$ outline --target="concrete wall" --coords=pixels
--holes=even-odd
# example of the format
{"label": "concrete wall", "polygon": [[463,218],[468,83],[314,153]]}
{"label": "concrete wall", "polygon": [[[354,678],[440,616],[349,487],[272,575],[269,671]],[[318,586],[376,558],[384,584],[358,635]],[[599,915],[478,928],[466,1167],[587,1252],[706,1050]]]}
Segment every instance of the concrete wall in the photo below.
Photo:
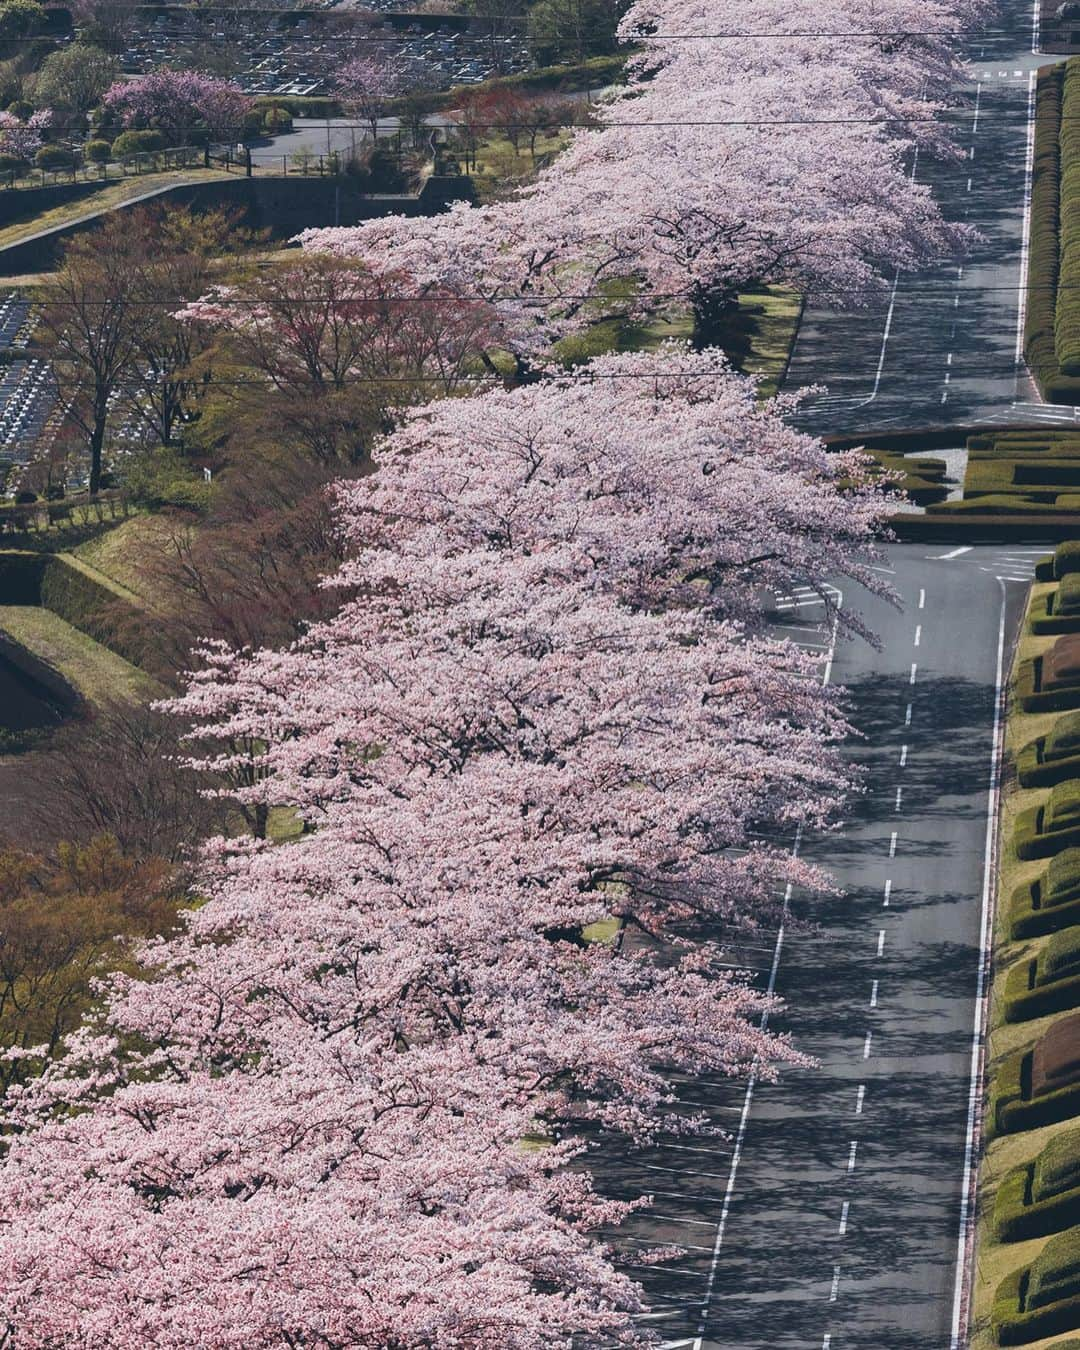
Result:
{"label": "concrete wall", "polygon": [[[472,182],[468,178],[452,176],[427,179],[419,196],[365,196],[356,191],[348,179],[297,176],[250,178],[238,174],[235,178],[180,185],[155,193],[141,204],[179,204],[202,210],[224,207],[240,208],[245,224],[257,229],[270,229],[273,239],[289,239],[304,229],[340,225],[345,226],[391,214],[418,216],[441,213],[453,200],[473,200]],[[66,239],[100,224],[100,215],[88,220],[56,227],[0,250],[0,277],[45,271],[56,265]],[[32,190],[27,190],[10,194],[24,199]],[[114,209],[123,210],[140,203],[131,202]]]}

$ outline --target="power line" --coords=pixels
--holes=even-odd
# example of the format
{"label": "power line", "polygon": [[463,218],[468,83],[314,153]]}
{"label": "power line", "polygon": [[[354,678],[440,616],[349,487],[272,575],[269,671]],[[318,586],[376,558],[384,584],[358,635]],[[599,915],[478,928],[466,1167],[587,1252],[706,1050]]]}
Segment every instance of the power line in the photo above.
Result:
{"label": "power line", "polygon": [[[996,38],[1030,38],[1030,26],[1016,29],[988,29],[984,30],[950,29],[729,30],[700,33],[639,33],[631,35],[615,52],[600,55],[634,54],[633,44],[669,41],[799,40],[824,39],[841,40],[892,41],[922,38],[942,38],[954,41],[981,42]],[[375,43],[383,45],[414,39],[419,36],[448,36],[469,41],[489,43],[495,30],[494,25],[486,32],[477,33],[472,30],[423,28],[419,34],[406,28],[394,28],[378,33],[292,33],[274,30],[260,34],[260,41],[281,41],[291,44],[314,43]],[[66,33],[0,38],[0,45],[31,44],[52,41],[64,45],[80,45],[80,39]],[[145,29],[142,36],[182,40],[200,35],[192,32],[153,32]],[[267,11],[250,11],[264,15]]]}

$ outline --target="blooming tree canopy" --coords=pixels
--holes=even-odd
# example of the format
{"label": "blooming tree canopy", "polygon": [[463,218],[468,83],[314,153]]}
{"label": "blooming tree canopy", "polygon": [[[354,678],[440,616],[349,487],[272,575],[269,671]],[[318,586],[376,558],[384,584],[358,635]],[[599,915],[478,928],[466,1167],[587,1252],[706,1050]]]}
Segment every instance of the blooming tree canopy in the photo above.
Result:
{"label": "blooming tree canopy", "polygon": [[883,274],[962,249],[970,234],[943,220],[927,188],[914,181],[909,162],[916,145],[942,155],[951,151],[941,100],[959,69],[950,38],[980,11],[976,0],[947,11],[934,0],[891,0],[871,13],[855,3],[800,7],[739,1],[722,9],[696,0],[643,0],[629,8],[621,32],[644,47],[631,64],[629,85],[597,113],[599,126],[577,130],[568,150],[514,200],[478,208],[463,205],[427,221],[392,216],[348,229],[309,231],[305,242],[417,273],[504,301],[524,344],[542,345],[568,324],[585,322],[581,296],[601,297],[600,283],[616,275],[637,278],[652,295],[690,300],[706,336],[743,286],[784,281],[839,301],[858,301],[879,285]]}
{"label": "blooming tree canopy", "polygon": [[[761,834],[831,818],[848,780],[837,744],[847,729],[834,695],[813,679],[810,658],[756,630],[751,586],[790,574],[820,585],[837,564],[868,581],[869,537],[884,503],[857,483],[859,469],[791,431],[715,353],[667,349],[654,356],[611,357],[556,382],[429,404],[380,444],[375,475],[337,494],[354,557],[338,577],[342,609],[288,650],[245,654],[217,646],[176,707],[198,726],[197,762],[226,771],[242,756],[259,767],[240,795],[298,811],[306,833],[284,848],[222,840],[207,859],[204,904],[187,914],[182,932],[141,952],[148,978],[115,977],[100,1022],[74,1038],[68,1060],[17,1096],[9,1111],[18,1133],[0,1177],[0,1304],[27,1347],[77,1336],[87,1346],[539,1347],[650,1343],[634,1319],[641,1293],[590,1231],[626,1213],[564,1164],[584,1149],[584,1121],[639,1139],[696,1125],[675,1100],[667,1072],[767,1073],[799,1056],[757,1020],[769,1001],[726,968],[712,942],[684,936],[688,918],[764,916],[787,883],[823,884],[816,870],[762,841]],[[616,918],[623,941],[589,941],[592,925]]]}
{"label": "blooming tree canopy", "polygon": [[234,83],[198,72],[162,69],[131,80],[116,81],[106,93],[103,100],[104,107],[119,117],[125,126],[155,126],[175,138],[183,137],[199,124],[205,125],[212,139],[236,139],[251,101]]}
{"label": "blooming tree canopy", "polygon": [[0,152],[25,161],[31,160],[44,143],[44,134],[52,124],[52,111],[39,109],[24,122],[14,114],[7,111],[0,112]]}

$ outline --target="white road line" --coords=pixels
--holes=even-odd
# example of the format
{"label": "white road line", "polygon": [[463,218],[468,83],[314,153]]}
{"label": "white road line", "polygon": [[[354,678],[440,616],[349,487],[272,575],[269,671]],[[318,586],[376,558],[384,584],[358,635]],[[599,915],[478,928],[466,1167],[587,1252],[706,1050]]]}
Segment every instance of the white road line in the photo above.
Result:
{"label": "white road line", "polygon": [[972,189],[972,179],[970,176],[967,180],[967,185],[966,190],[970,193]]}
{"label": "white road line", "polygon": [[833,1276],[829,1299],[829,1303],[835,1303],[837,1300],[841,1269],[840,1264],[835,1264],[833,1270]]}
{"label": "white road line", "polygon": [[943,389],[940,400],[941,404],[945,404],[948,399],[948,391]]}
{"label": "white road line", "polygon": [[973,546],[962,546],[942,555],[935,555],[932,560],[950,560],[962,555],[972,550]]}
{"label": "white road line", "polygon": [[878,1000],[879,982],[876,978],[872,983],[870,999],[870,1007],[875,1009],[878,1005]]}
{"label": "white road line", "polygon": [[980,932],[980,942],[971,1051],[970,1085],[959,1225],[950,1350],[957,1350],[967,1340],[968,1300],[964,1297],[968,1286],[969,1255],[973,1233],[973,1188],[978,1110],[982,1098],[984,1022],[987,974],[990,962],[991,920],[997,847],[997,818],[1001,771],[1003,728],[1002,713],[1006,624],[1006,588],[1000,581],[1001,596],[986,826]]}
{"label": "white road line", "polygon": [[877,955],[881,956],[883,952],[886,934],[884,928],[879,931],[877,942]]}
{"label": "white road line", "polygon": [[925,608],[925,602],[926,594],[925,589],[921,588],[919,592],[918,608],[921,610]]}
{"label": "white road line", "polygon": [[895,812],[899,813],[902,809],[902,796],[903,788],[898,786],[896,790],[895,805]]}
{"label": "white road line", "polygon": [[913,686],[916,682],[917,664],[912,662],[909,683]]}
{"label": "white road line", "polygon": [[842,1207],[838,1230],[838,1236],[842,1237],[846,1234],[848,1223],[850,1206],[850,1202],[844,1200]]}
{"label": "white road line", "polygon": [[822,1350],[831,1350],[831,1335],[827,1332],[824,1336],[822,1344]]}
{"label": "white road line", "polygon": [[907,744],[902,745],[899,760],[900,767],[905,767],[907,762],[908,748]]}
{"label": "white road line", "polygon": [[921,640],[922,627],[920,623],[919,625],[916,625],[913,644],[916,647],[920,646]]}
{"label": "white road line", "polygon": [[887,879],[884,884],[883,903],[883,907],[888,907],[890,904],[890,900],[892,887],[892,883],[891,879]]}
{"label": "white road line", "polygon": [[[694,1345],[700,1350],[704,1336],[729,1214],[733,1197],[756,1085],[760,1070],[756,1061],[749,1075],[734,1146],[729,1174],[718,1222],[703,1304]],[[836,589],[836,609],[831,630],[831,650],[823,672],[822,686],[829,684],[837,644],[840,613],[843,603],[843,592]],[[766,994],[774,995],[786,924],[782,918],[778,931]],[[792,851],[793,856],[797,856],[801,846],[802,828],[801,823],[797,828]],[[762,1013],[759,1025],[762,1032],[768,1028],[768,1009]],[[791,893],[790,884],[785,893],[785,912]]]}
{"label": "white road line", "polygon": [[1028,113],[1023,216],[1021,240],[1021,252],[1015,354],[1015,364],[1019,369],[1023,360],[1023,356],[1030,249],[1030,233],[1035,140],[1036,71],[1030,71],[1028,83]]}
{"label": "white road line", "polygon": [[891,858],[895,857],[898,836],[896,831],[891,832],[889,852],[888,856]]}
{"label": "white road line", "polygon": [[857,1147],[857,1141],[852,1141],[850,1145],[849,1154],[847,1165],[847,1173],[850,1174],[854,1171],[856,1161]]}
{"label": "white road line", "polygon": [[857,1091],[855,1111],[855,1116],[862,1116],[865,1094],[865,1085],[860,1084]]}
{"label": "white road line", "polygon": [[870,1057],[870,1053],[872,1041],[872,1032],[867,1031],[864,1042],[863,1059],[865,1060]]}
{"label": "white road line", "polygon": [[912,712],[912,704],[909,702],[906,707],[904,727],[911,726]]}

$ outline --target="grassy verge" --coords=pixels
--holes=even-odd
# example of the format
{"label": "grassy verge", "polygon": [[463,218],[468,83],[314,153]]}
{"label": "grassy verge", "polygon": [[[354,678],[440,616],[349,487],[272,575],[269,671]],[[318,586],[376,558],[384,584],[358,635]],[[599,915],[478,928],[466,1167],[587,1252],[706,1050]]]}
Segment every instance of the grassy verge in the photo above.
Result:
{"label": "grassy verge", "polygon": [[[1046,802],[1048,789],[1020,789],[1012,769],[1020,750],[1034,738],[1048,734],[1060,713],[1027,714],[1012,700],[1006,723],[1006,769],[1001,811],[1000,851],[994,939],[994,968],[989,1007],[988,1080],[992,1085],[997,1070],[1011,1054],[1029,1048],[1061,1013],[1018,1023],[1004,1022],[1005,985],[1016,963],[1030,960],[1048,943],[1048,936],[1012,941],[1009,930],[1011,899],[1015,889],[1038,878],[1046,867],[1045,860],[1024,862],[1017,858],[1014,843],[1016,820],[1023,811]],[[995,1236],[992,1219],[998,1186],[1010,1171],[1033,1160],[1053,1137],[1077,1129],[1076,1119],[993,1138],[984,1152],[980,1172],[971,1350],[990,1350],[998,1344],[990,1325],[991,1302],[1002,1281],[1037,1256],[1049,1240],[1048,1236],[1001,1244]],[[1014,672],[1023,661],[1045,653],[1056,639],[1031,635],[1026,616],[1014,663]],[[1030,1343],[1036,1350],[1067,1344],[1059,1333]],[[1051,584],[1034,585],[1029,608],[1054,589]]]}
{"label": "grassy verge", "polygon": [[[773,287],[744,293],[739,296],[739,307],[724,345],[738,369],[759,377],[761,397],[769,397],[776,393],[785,376],[802,314],[803,300],[799,294],[787,288]],[[609,352],[650,351],[671,340],[688,341],[693,334],[693,320],[688,310],[677,308],[644,324],[616,318],[600,320],[585,331],[559,343],[555,351],[568,364],[575,364]]]}
{"label": "grassy verge", "polygon": [[62,675],[90,705],[99,705],[119,701],[137,704],[162,695],[166,692],[156,681],[49,610],[34,606],[5,606],[0,606],[0,628],[19,644]]}
{"label": "grassy verge", "polygon": [[192,183],[228,178],[228,174],[223,171],[201,169],[197,170],[150,173],[110,184],[89,197],[59,205],[48,210],[31,213],[0,229],[0,249],[22,241],[40,232],[77,222],[89,216],[119,207],[147,194]]}

